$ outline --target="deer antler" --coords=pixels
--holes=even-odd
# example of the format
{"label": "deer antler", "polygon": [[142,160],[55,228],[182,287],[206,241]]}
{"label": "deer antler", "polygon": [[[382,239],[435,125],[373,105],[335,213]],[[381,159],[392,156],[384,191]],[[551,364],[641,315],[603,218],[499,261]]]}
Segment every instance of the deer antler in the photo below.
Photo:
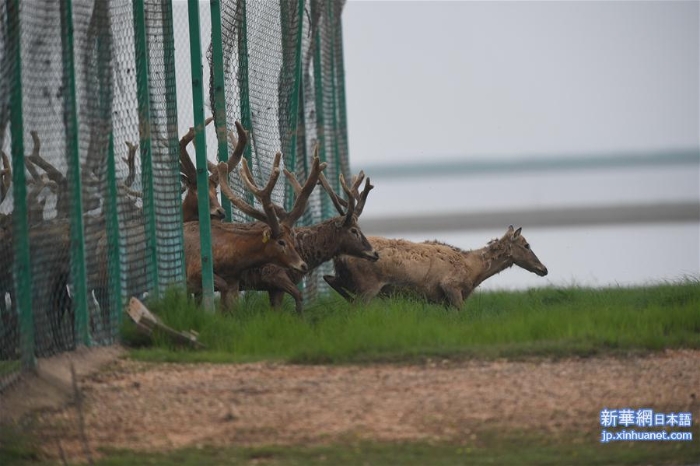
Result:
{"label": "deer antler", "polygon": [[302,216],[309,198],[317,183],[320,175],[327,165],[325,162],[321,163],[318,154],[318,144],[314,152],[314,157],[311,171],[303,188],[292,173],[285,169],[284,173],[287,179],[292,186],[296,196],[295,202],[291,211],[287,213],[282,221],[285,225],[292,227],[297,220]]}
{"label": "deer antler", "polygon": [[50,180],[54,181],[58,186],[62,186],[66,181],[65,176],[57,169],[40,155],[41,144],[38,135],[36,131],[32,131],[30,132],[34,145],[32,154],[28,158],[31,162],[46,172]]}
{"label": "deer antler", "polygon": [[345,215],[345,207],[347,207],[347,202],[339,198],[331,186],[323,173],[321,173],[319,177],[319,181],[322,186],[330,198],[334,205],[334,206],[340,215]]}
{"label": "deer antler", "polygon": [[[197,175],[195,166],[190,158],[189,154],[187,151],[187,146],[195,137],[197,128],[191,126],[189,130],[180,140],[180,169],[183,176],[183,181],[191,188],[196,188],[197,182]],[[206,127],[213,121],[213,117],[210,117],[205,120],[204,125]]]}
{"label": "deer antler", "polygon": [[280,174],[279,166],[281,158],[281,153],[277,152],[274,159],[272,172],[265,188],[261,189],[254,183],[252,174],[245,159],[242,160],[242,166],[240,170],[240,174],[247,187],[259,200],[263,206],[264,214],[266,218],[265,222],[270,226],[272,233],[272,237],[275,238],[279,236],[281,231],[277,215],[271,199],[271,194],[278,179]]}
{"label": "deer antler", "polygon": [[227,172],[225,178],[221,178],[217,165],[210,162],[208,164],[209,169],[212,174],[210,178],[214,183],[218,183],[223,179],[227,179],[229,173],[231,173],[240,162],[246,145],[249,139],[247,131],[245,130],[240,122],[236,121],[235,124],[238,137],[235,136],[231,130],[228,131],[227,138],[230,145],[234,146],[234,150],[226,163],[227,165]]}
{"label": "deer antler", "polygon": [[358,175],[353,177],[351,187],[348,187],[344,177],[341,173],[339,177],[340,184],[347,197],[347,200],[341,199],[335,192],[323,174],[319,177],[321,184],[331,199],[336,209],[341,216],[345,216],[348,222],[353,216],[358,217],[361,213],[369,191],[375,186],[371,186],[368,179],[362,194],[359,193],[359,187],[366,176],[362,170]]}
{"label": "deer antler", "polygon": [[[258,210],[253,207],[236,195],[231,189],[227,182],[220,183],[222,193],[229,199],[229,201],[245,214],[260,221],[267,222],[267,217],[265,213]],[[217,167],[217,171],[220,178],[226,180],[228,173],[228,168],[226,162],[220,162]]]}
{"label": "deer antler", "polygon": [[365,185],[362,193],[359,193],[357,189],[353,189],[353,195],[357,201],[355,208],[355,214],[358,218],[362,213],[366,200],[370,191],[374,188],[374,185],[371,185],[369,176],[365,181]]}
{"label": "deer antler", "polygon": [[139,145],[126,141],[126,144],[128,148],[128,154],[126,158],[123,158],[123,161],[127,163],[128,169],[128,175],[123,183],[125,187],[130,188],[134,182],[136,174],[135,165],[135,158],[138,146]]}

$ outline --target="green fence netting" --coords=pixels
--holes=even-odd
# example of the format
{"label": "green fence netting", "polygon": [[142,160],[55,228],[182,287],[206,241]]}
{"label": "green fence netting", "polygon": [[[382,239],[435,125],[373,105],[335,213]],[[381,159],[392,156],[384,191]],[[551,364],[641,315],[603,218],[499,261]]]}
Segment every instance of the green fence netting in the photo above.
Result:
{"label": "green fence netting", "polygon": [[[162,0],[6,0],[0,7],[0,230],[0,390],[33,364],[36,357],[45,357],[83,345],[105,345],[115,342],[124,305],[131,296],[160,295],[167,287],[184,285],[179,139],[193,123],[189,49],[175,45],[188,43],[191,32],[184,3]],[[202,19],[202,43],[206,49],[205,94],[209,94],[207,116],[216,110],[215,71],[222,71],[224,96],[218,100],[228,128],[238,119],[251,133],[246,155],[259,182],[268,178],[275,152],[283,151],[285,166],[305,180],[317,142],[323,159],[328,162],[327,176],[336,186],[339,172],[349,176],[340,18],[343,2],[326,0],[248,1],[199,2]],[[308,225],[334,215],[324,194],[315,191],[301,223]],[[208,160],[218,158],[214,125],[207,129]],[[273,196],[276,202],[290,206],[291,191],[280,182]],[[210,18],[221,12],[221,38],[209,35]],[[318,290],[318,273],[303,284],[308,298]],[[240,194],[245,195],[237,172],[230,175],[229,184]],[[233,221],[248,220],[234,209]],[[220,46],[221,56],[216,56],[212,41]]]}

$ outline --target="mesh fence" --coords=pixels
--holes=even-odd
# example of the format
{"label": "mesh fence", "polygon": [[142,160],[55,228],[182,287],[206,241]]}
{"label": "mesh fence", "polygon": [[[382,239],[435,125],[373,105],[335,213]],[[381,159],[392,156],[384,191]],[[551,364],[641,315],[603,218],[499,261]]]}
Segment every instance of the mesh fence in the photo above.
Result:
{"label": "mesh fence", "polygon": [[[0,4],[0,174],[0,390],[38,357],[45,357],[83,345],[110,344],[116,339],[123,306],[129,297],[160,293],[170,286],[184,284],[184,268],[179,151],[179,138],[193,124],[189,47],[189,27],[185,3],[166,0],[9,0]],[[285,165],[303,181],[308,175],[314,145],[320,144],[322,158],[328,162],[327,177],[337,186],[337,173],[348,172],[345,126],[340,18],[343,2],[315,0],[281,1],[221,1],[222,38],[213,38],[222,44],[226,118],[229,129],[237,119],[251,132],[246,154],[258,183],[265,184],[276,152],[283,151]],[[308,225],[334,215],[326,198],[317,189],[300,224]],[[204,79],[213,76],[211,37],[208,28],[208,4],[201,3],[203,44],[209,45]],[[284,183],[278,183],[272,200],[289,207],[293,197]],[[214,128],[208,128],[209,161],[217,159]],[[246,196],[238,175],[231,173],[229,183],[238,194]],[[304,284],[308,298],[316,293],[318,280],[313,276]],[[214,90],[211,84],[209,108],[205,113],[215,110]],[[233,221],[249,220],[234,210]]]}

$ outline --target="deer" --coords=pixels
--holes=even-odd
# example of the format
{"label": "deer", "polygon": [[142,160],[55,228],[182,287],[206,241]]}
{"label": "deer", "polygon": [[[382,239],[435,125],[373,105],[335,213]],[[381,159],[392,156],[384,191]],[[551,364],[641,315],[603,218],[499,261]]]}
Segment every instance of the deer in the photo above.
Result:
{"label": "deer", "polygon": [[[339,215],[314,226],[295,228],[295,246],[303,260],[307,263],[308,271],[304,273],[270,264],[244,271],[242,275],[241,288],[247,290],[268,291],[271,307],[280,308],[285,293],[291,295],[295,302],[295,309],[298,314],[303,312],[302,296],[296,285],[300,282],[305,275],[325,262],[341,254],[376,262],[379,256],[362,232],[357,222],[363,210],[368,194],[374,187],[367,178],[363,191],[359,194],[358,189],[364,178],[363,171],[353,179],[352,188],[348,187],[342,173],[339,177],[340,183],[347,197],[347,201],[342,200],[334,191],[323,174],[319,171],[318,178],[331,200]],[[285,169],[284,173],[293,189],[298,200],[315,180],[313,169],[303,189],[293,174]],[[315,147],[314,168],[318,162],[318,146]]]}
{"label": "deer", "polygon": [[[220,162],[217,167],[223,193],[239,210],[259,221],[251,223],[234,223],[212,222],[212,263],[214,274],[214,287],[220,291],[223,310],[230,308],[229,295],[235,299],[238,295],[241,271],[268,263],[291,268],[304,273],[309,269],[294,247],[294,238],[290,222],[294,216],[301,215],[306,205],[306,200],[298,203],[288,217],[280,219],[271,199],[271,193],[280,175],[281,152],[275,155],[271,173],[267,185],[261,189],[255,183],[245,158],[239,173],[247,188],[260,201],[263,211],[246,203],[231,190],[224,178],[228,171],[228,163]],[[200,258],[199,222],[186,222],[184,226],[184,234],[187,289],[196,295],[201,294],[202,265]]]}
{"label": "deer", "polygon": [[[143,213],[141,207],[137,205],[136,200],[142,197],[142,193],[132,188],[136,175],[136,160],[138,144],[126,141],[127,156],[122,158],[128,169],[128,175],[117,183],[121,215],[124,220],[123,229],[127,234],[123,235],[123,240],[126,245],[127,263],[135,264],[142,253],[145,242],[145,232],[143,224],[140,219]],[[94,291],[96,299],[100,306],[103,322],[107,322],[111,313],[110,308],[108,282],[108,251],[109,247],[106,229],[102,230],[86,247],[95,253],[88,257],[88,288]],[[195,137],[196,128],[190,127],[189,131],[180,138],[179,145],[179,157],[180,175],[183,186],[182,191],[185,195],[182,204],[183,223],[199,219],[196,169],[186,148]],[[226,176],[239,162],[249,137],[240,123],[236,122],[238,138],[229,130],[227,137],[234,150],[228,162]],[[210,217],[214,220],[223,220],[224,213],[216,194],[216,188],[219,183],[219,174],[210,164],[208,168],[211,173],[208,180],[209,184],[208,195]],[[127,282],[128,289],[136,295],[147,291],[143,274],[137,273],[135,279]],[[203,123],[206,128],[214,119],[210,117]],[[100,217],[95,220],[104,223],[104,217]]]}
{"label": "deer", "polygon": [[[211,173],[208,183],[208,189],[210,213],[211,218],[215,220],[224,220],[225,214],[217,197],[217,186],[228,179],[228,174],[237,166],[240,161],[249,138],[247,132],[240,123],[236,120],[235,124],[238,136],[237,138],[230,130],[227,135],[229,142],[235,149],[226,163],[228,169],[222,179],[215,165],[208,163],[208,168]],[[183,222],[195,221],[199,219],[198,206],[197,179],[196,169],[187,151],[187,146],[195,137],[196,129],[192,128],[180,139],[180,161],[181,177],[186,193],[182,204]],[[213,121],[213,116],[205,119],[205,127]]]}
{"label": "deer", "polygon": [[[64,338],[73,331],[72,324],[68,327],[63,324],[65,313],[72,313],[72,301],[68,288],[70,277],[70,222],[62,215],[68,211],[67,194],[63,189],[65,178],[60,172],[40,156],[41,142],[36,131],[30,131],[34,145],[31,154],[24,157],[25,166],[30,176],[27,180],[27,221],[29,228],[30,261],[32,285],[35,289],[32,298],[32,308],[37,327],[36,343],[37,355],[48,354],[57,348],[65,348],[71,343]],[[7,258],[0,272],[0,308],[7,329],[13,327],[16,314],[15,290],[12,278],[12,271],[14,255],[14,231],[12,227],[12,212],[2,219],[2,231],[0,235],[0,257]],[[40,198],[47,188],[57,196],[57,218],[48,220],[44,218],[45,197]],[[0,150],[4,166],[1,192],[3,199],[9,190],[12,172],[7,154]],[[10,295],[10,310],[6,304],[6,292]],[[39,169],[45,172],[40,174]]]}
{"label": "deer", "polygon": [[459,309],[475,288],[485,280],[506,269],[516,265],[539,276],[546,276],[549,272],[532,250],[529,243],[521,233],[522,227],[515,230],[511,224],[502,237],[491,241],[481,249],[467,251],[436,241],[416,243],[401,239],[391,239],[370,236],[369,240],[381,257],[375,262],[364,261],[348,256],[341,256],[334,261],[335,275],[327,275],[323,278],[333,289],[350,302],[359,301],[366,303],[378,295],[386,296],[396,292],[415,294],[429,302],[447,305]]}

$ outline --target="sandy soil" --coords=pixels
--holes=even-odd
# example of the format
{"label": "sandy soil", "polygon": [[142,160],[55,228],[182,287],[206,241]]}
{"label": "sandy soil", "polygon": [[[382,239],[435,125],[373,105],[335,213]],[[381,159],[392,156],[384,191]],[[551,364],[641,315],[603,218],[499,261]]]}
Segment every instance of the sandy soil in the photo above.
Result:
{"label": "sandy soil", "polygon": [[[144,450],[164,450],[186,446],[235,444],[249,445],[329,442],[340,439],[410,440],[473,440],[480,430],[499,427],[533,429],[555,433],[599,431],[599,415],[601,408],[649,408],[663,412],[692,411],[694,424],[700,419],[700,351],[670,351],[646,357],[573,359],[555,361],[431,362],[420,365],[324,366],[301,366],[265,363],[230,365],[207,365],[150,364],[118,359],[109,368],[79,379],[88,444],[93,452],[98,446]],[[58,455],[58,443],[70,459],[80,457],[83,452],[75,403],[59,409],[42,411],[39,426],[48,454]]]}

